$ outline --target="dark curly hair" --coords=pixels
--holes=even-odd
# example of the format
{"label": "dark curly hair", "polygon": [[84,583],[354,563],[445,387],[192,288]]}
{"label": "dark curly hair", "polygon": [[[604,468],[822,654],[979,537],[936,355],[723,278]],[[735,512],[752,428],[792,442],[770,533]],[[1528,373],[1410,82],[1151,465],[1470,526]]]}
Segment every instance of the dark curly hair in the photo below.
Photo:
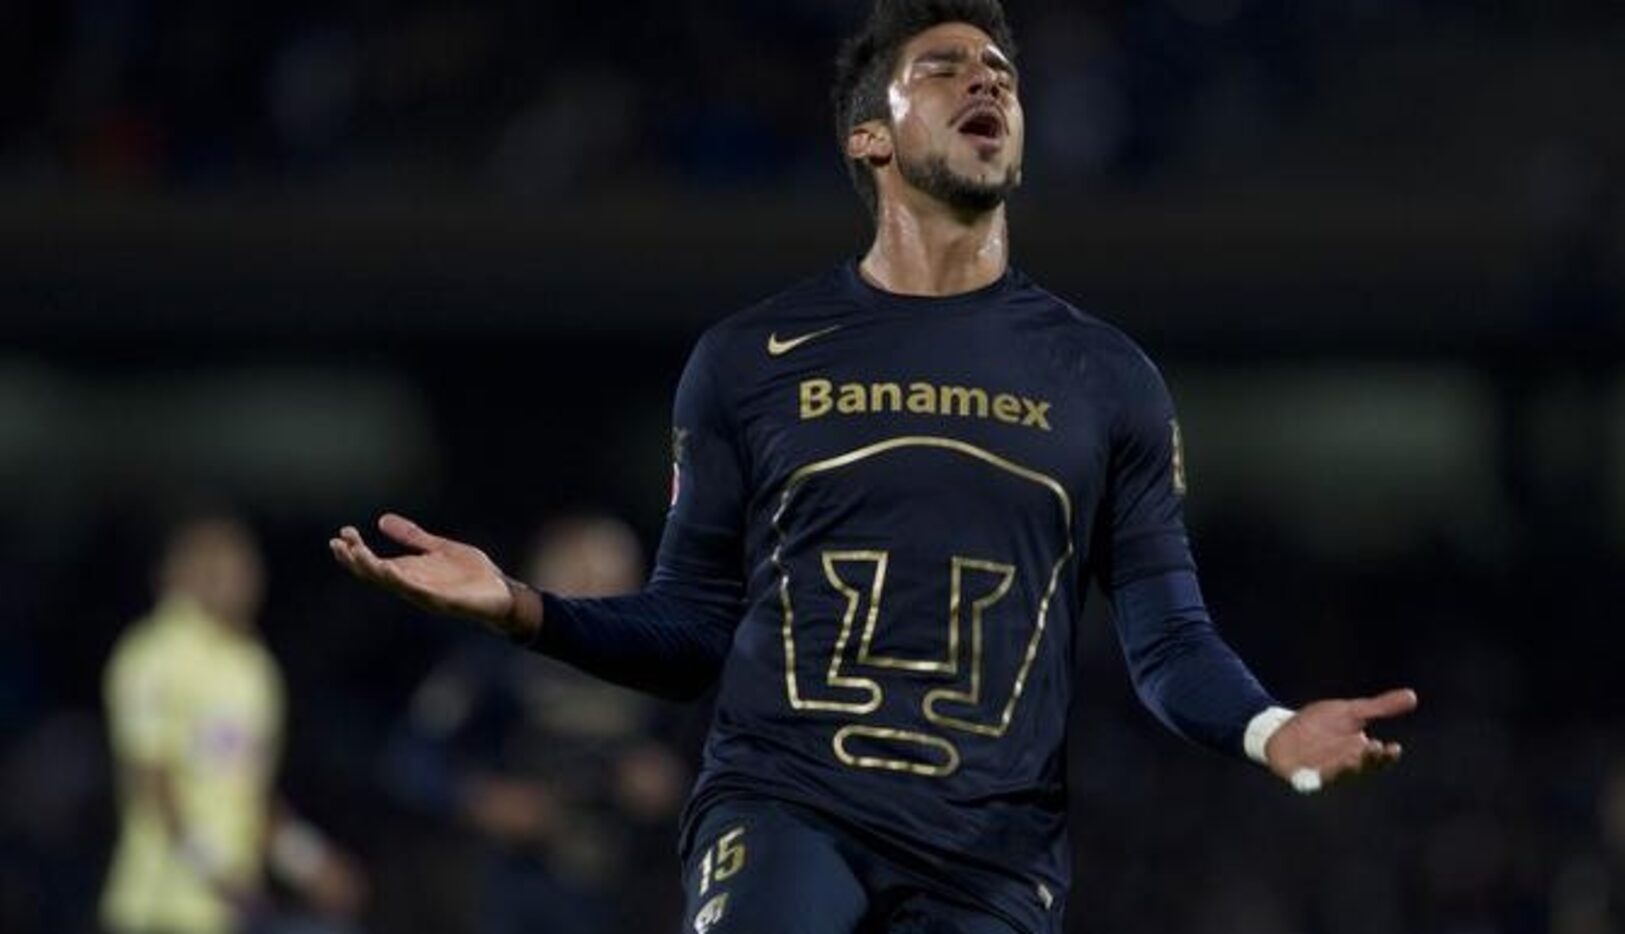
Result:
{"label": "dark curly hair", "polygon": [[[888,115],[887,89],[902,47],[915,36],[939,24],[958,22],[981,28],[1013,61],[1015,53],[1012,35],[1000,0],[877,0],[863,28],[843,43],[837,61],[832,96],[838,146],[843,155],[851,128],[870,120],[883,119]],[[858,194],[873,217],[878,209],[878,192],[872,168],[862,160],[847,158],[849,175]]]}

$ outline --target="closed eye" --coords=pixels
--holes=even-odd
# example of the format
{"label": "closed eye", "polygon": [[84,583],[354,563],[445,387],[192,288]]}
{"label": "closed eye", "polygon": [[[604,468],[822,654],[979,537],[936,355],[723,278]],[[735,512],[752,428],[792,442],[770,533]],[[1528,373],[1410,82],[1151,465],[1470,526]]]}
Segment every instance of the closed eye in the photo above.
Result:
{"label": "closed eye", "polygon": [[[927,50],[915,59],[913,66],[923,78],[958,77],[963,67],[970,59],[968,53],[962,49]],[[998,50],[989,48],[982,55],[982,63],[996,74],[996,81],[1003,90],[1014,92],[1019,82],[1017,72],[1013,64]]]}
{"label": "closed eye", "polygon": [[961,65],[968,61],[968,54],[963,49],[941,49],[925,51],[917,57],[914,64],[929,76],[941,76],[957,74]]}

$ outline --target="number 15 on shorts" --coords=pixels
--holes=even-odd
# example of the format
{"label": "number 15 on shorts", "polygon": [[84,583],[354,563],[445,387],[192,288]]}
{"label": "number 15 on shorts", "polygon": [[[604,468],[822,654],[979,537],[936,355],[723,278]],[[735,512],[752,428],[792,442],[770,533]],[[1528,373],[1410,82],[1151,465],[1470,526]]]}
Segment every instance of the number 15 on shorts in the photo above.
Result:
{"label": "number 15 on shorts", "polygon": [[700,875],[697,895],[703,896],[716,884],[720,884],[731,878],[745,867],[747,853],[744,838],[745,827],[739,826],[729,830],[716,840],[703,854],[700,865]]}

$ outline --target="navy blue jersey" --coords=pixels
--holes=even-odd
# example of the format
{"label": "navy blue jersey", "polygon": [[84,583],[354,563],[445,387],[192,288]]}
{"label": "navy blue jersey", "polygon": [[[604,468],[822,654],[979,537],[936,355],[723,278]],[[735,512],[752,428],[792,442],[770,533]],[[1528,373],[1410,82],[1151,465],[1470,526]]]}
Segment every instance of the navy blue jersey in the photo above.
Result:
{"label": "navy blue jersey", "polygon": [[1063,755],[1077,625],[1091,578],[1111,594],[1116,625],[1140,696],[1172,728],[1206,745],[1239,752],[1246,722],[1273,702],[1215,633],[1202,603],[1182,521],[1183,464],[1175,412],[1156,368],[1123,333],[1054,297],[1014,269],[982,290],[945,298],[902,297],[874,288],[849,263],[714,326],[695,348],[678,390],[674,413],[675,491],[655,575],[644,594],[607,600],[544,599],[544,625],[535,647],[617,681],[676,696],[692,695],[721,677],[715,717],[689,815],[730,796],[773,796],[817,808],[915,860],[926,876],[1036,932],[1061,903],[1069,878]]}

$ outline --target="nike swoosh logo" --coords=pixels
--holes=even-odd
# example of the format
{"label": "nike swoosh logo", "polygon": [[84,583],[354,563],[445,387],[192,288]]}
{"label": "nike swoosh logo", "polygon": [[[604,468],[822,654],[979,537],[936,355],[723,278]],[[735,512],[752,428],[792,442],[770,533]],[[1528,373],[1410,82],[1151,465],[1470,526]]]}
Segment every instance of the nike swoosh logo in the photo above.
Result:
{"label": "nike swoosh logo", "polygon": [[812,340],[829,334],[840,329],[843,325],[834,325],[829,327],[785,340],[779,339],[776,333],[770,335],[767,346],[768,355],[776,357],[781,356]]}

